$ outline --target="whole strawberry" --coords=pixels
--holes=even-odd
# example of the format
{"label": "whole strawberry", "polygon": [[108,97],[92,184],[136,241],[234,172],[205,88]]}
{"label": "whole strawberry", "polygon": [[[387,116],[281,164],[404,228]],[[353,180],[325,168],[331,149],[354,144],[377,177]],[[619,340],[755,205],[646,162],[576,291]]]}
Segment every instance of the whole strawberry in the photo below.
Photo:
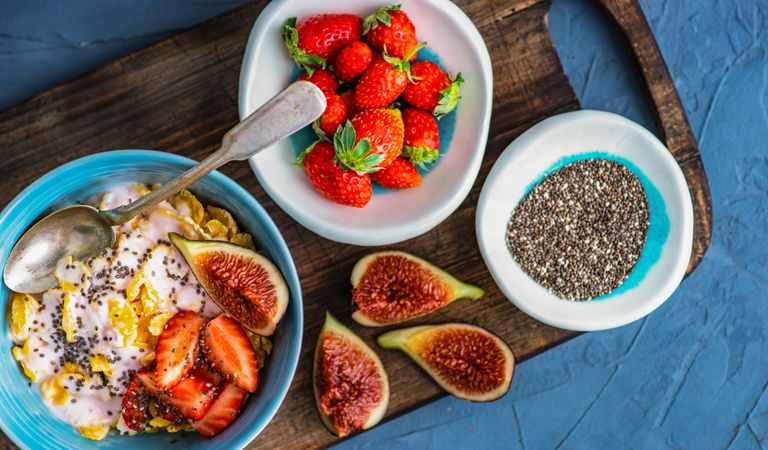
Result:
{"label": "whole strawberry", "polygon": [[353,117],[357,112],[354,101],[354,88],[352,88],[339,94],[345,104],[347,108],[347,117]]}
{"label": "whole strawberry", "polygon": [[344,128],[341,133],[337,133],[334,138],[339,161],[345,166],[360,173],[372,172],[389,165],[399,156],[402,150],[404,135],[403,123],[400,110],[381,108],[358,112]]}
{"label": "whole strawberry", "polygon": [[371,174],[371,178],[383,187],[395,189],[402,189],[416,187],[421,185],[421,176],[418,171],[410,161],[403,157],[398,157],[387,167]]}
{"label": "whole strawberry", "polygon": [[419,61],[411,65],[411,75],[414,82],[407,86],[403,93],[403,99],[410,104],[418,108],[431,112],[440,118],[455,108],[459,98],[459,86],[464,81],[460,73],[453,80],[435,63],[428,61]]}
{"label": "whole strawberry", "polygon": [[400,5],[389,5],[383,7],[375,13],[365,19],[363,23],[363,33],[374,48],[382,52],[386,50],[391,56],[411,61],[415,58],[416,52],[412,52],[413,48],[417,46],[418,42],[414,25],[406,13],[402,11]]}
{"label": "whole strawberry", "polygon": [[317,86],[325,93],[335,93],[339,85],[333,74],[328,70],[320,69],[318,70],[314,70],[312,74],[306,73],[301,74],[298,79],[309,81]]}
{"label": "whole strawberry", "polygon": [[351,14],[321,14],[307,19],[296,25],[296,18],[290,18],[284,23],[283,37],[290,55],[300,67],[304,68],[311,74],[315,68],[324,68],[348,43],[361,40],[361,30],[362,18]]}
{"label": "whole strawberry", "polygon": [[347,108],[342,98],[337,94],[333,92],[325,92],[326,102],[326,108],[322,115],[315,123],[316,130],[319,129],[318,135],[322,138],[328,138],[333,136],[336,132],[338,127],[342,126],[347,121]]}
{"label": "whole strawberry", "polygon": [[407,108],[402,111],[402,117],[404,125],[404,144],[402,152],[402,156],[409,158],[411,163],[420,167],[426,170],[426,164],[430,164],[437,161],[439,154],[439,148],[440,142],[437,122],[435,118],[431,113],[415,108]]}
{"label": "whole strawberry", "polygon": [[365,173],[361,174],[341,168],[335,161],[336,152],[332,143],[320,140],[299,157],[298,164],[303,164],[305,171],[310,182],[321,195],[339,204],[356,207],[364,207],[370,200],[372,196],[372,187],[369,175]]}
{"label": "whole strawberry", "polygon": [[338,79],[345,82],[351,82],[364,72],[370,64],[373,58],[373,54],[369,46],[361,41],[356,41],[346,46],[336,57],[333,62],[333,66],[334,72]]}
{"label": "whole strawberry", "polygon": [[[358,110],[387,107],[403,93],[411,81],[410,64],[407,59],[400,59],[389,56],[385,51],[380,57],[376,57],[360,78],[355,89],[355,104]],[[417,51],[425,44],[423,43],[413,49]]]}

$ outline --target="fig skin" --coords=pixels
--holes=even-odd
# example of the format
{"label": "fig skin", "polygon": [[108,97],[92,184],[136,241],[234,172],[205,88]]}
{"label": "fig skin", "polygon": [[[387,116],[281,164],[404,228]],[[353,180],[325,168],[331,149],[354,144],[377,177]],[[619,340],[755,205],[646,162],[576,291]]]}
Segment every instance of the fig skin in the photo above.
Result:
{"label": "fig skin", "polygon": [[[187,239],[174,232],[168,234],[169,239],[182,255],[197,280],[213,301],[246,329],[261,336],[269,336],[273,334],[277,325],[286,312],[289,299],[289,290],[279,270],[269,259],[254,251],[247,248],[224,241],[210,240],[197,241]],[[237,291],[238,297],[229,299],[221,298],[205,278],[204,268],[196,262],[196,258],[215,253],[227,255],[243,259],[256,264],[264,273],[266,280],[274,294],[275,305],[268,305],[270,317],[255,317],[255,311],[262,313],[265,305],[256,303],[259,299],[250,298],[242,293],[249,287],[238,283],[230,288]],[[242,277],[237,281],[243,281]]]}
{"label": "fig skin", "polygon": [[[330,313],[326,312],[325,322],[318,338],[314,354],[313,371],[313,386],[317,411],[323,423],[330,432],[340,437],[346,436],[355,432],[368,429],[378,424],[385,414],[388,406],[390,393],[389,383],[387,374],[377,354],[360,338],[353,332],[336,320]],[[381,382],[381,398],[376,406],[368,412],[369,417],[359,429],[342,429],[332,422],[331,418],[322,412],[321,399],[323,393],[318,385],[319,375],[318,371],[322,348],[322,344],[329,335],[334,335],[347,341],[347,345],[362,352],[375,366],[377,374]]]}
{"label": "fig skin", "polygon": [[[513,376],[515,363],[512,351],[502,339],[480,327],[459,323],[449,323],[438,325],[426,325],[390,331],[379,336],[376,343],[383,348],[402,350],[424,370],[445,390],[456,397],[475,402],[484,402],[496,400],[508,392]],[[479,367],[488,369],[488,358],[482,359],[478,356],[471,360],[466,359],[467,346],[477,345],[482,341],[494,348],[487,348],[485,353],[500,358],[493,369],[490,377],[501,375],[501,379],[491,380],[492,385],[480,390],[472,387],[482,380],[482,374],[472,373],[458,374],[465,378],[454,382],[441,373],[441,369],[445,372],[452,372],[456,375],[456,366],[462,363],[476,372]],[[444,344],[440,350],[433,352],[449,359],[445,365],[437,361],[427,361],[424,357],[432,350],[437,350],[440,340],[445,344],[447,340],[460,335],[463,343],[447,352]],[[464,386],[458,385],[463,382]]]}
{"label": "fig skin", "polygon": [[[462,282],[440,268],[423,259],[407,253],[398,251],[383,251],[370,254],[359,260],[354,267],[351,275],[353,320],[365,326],[374,327],[396,324],[431,313],[459,299],[465,298],[473,300],[481,298],[486,293],[481,288]],[[388,262],[392,265],[397,260],[400,266],[410,266],[421,273],[398,274],[393,267],[386,275],[370,272],[369,270],[380,270],[382,265]],[[398,296],[394,300],[387,298],[383,301],[360,304],[363,299],[370,300],[371,293],[385,296],[389,295]],[[392,285],[408,286],[410,293],[394,292]],[[376,281],[387,286],[376,286]],[[389,311],[381,310],[390,307]]]}

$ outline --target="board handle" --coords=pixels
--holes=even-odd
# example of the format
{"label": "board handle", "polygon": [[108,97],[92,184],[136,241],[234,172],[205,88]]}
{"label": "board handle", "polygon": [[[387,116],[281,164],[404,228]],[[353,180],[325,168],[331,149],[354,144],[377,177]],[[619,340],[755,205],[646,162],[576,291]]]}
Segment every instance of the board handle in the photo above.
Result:
{"label": "board handle", "polygon": [[657,121],[664,141],[685,175],[694,206],[694,236],[692,253],[686,273],[692,272],[700,262],[709,245],[711,237],[711,202],[708,184],[697,143],[692,132],[679,96],[645,16],[636,0],[598,0],[623,30],[638,63],[645,83],[655,108]]}

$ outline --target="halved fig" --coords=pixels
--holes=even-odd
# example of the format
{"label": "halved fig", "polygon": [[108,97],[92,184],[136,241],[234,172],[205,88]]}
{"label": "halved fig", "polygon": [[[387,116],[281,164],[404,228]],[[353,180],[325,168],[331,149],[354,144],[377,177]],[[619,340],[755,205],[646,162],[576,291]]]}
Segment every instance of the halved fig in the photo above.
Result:
{"label": "halved fig", "polygon": [[484,295],[484,291],[478,287],[464,283],[427,261],[407,253],[396,251],[383,251],[364,256],[353,268],[351,279],[352,287],[353,319],[362,325],[371,326],[381,326],[398,323],[432,312],[460,298],[479,299]]}
{"label": "halved fig", "polygon": [[169,233],[168,238],[181,253],[198,281],[212,299],[225,311],[245,328],[254,333],[265,336],[273,335],[277,324],[285,313],[289,298],[289,291],[281,274],[275,265],[266,258],[253,250],[223,241],[201,241],[189,240],[176,233]]}
{"label": "halved fig", "polygon": [[383,348],[403,350],[442,387],[448,392],[457,397],[478,402],[492,401],[502,397],[509,389],[514,369],[514,356],[509,347],[500,338],[480,327],[457,323],[421,326],[387,332],[378,337],[377,342]]}
{"label": "halved fig", "polygon": [[357,431],[369,429],[375,425],[384,417],[389,401],[389,388],[388,377],[380,360],[373,350],[351,331],[336,320],[330,313],[326,313],[326,319],[318,340],[315,351],[313,379],[316,405],[324,425],[333,433],[341,438]]}

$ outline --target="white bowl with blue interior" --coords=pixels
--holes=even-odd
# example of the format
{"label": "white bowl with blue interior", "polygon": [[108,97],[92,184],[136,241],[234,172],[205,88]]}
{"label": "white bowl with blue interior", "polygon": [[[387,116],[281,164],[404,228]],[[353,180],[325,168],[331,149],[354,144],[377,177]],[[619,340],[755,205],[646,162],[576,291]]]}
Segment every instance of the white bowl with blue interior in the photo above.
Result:
{"label": "white bowl with blue interior", "polygon": [[[525,132],[511,143],[495,163],[482,189],[476,214],[476,232],[481,253],[495,281],[507,298],[527,314],[544,323],[561,328],[579,331],[601,330],[621,326],[646,316],[666,301],[683,279],[691,255],[693,238],[693,208],[687,184],[680,168],[667,148],[650,132],[641,126],[621,116],[606,112],[585,110],[562,114],[546,119]],[[513,211],[532,187],[545,176],[572,162],[595,158],[610,159],[626,166],[638,177],[646,193],[649,211],[649,224],[645,244],[639,259],[629,276],[618,288],[605,295],[589,301],[575,301],[563,300],[540,285],[522,270],[508,249],[506,242],[507,227]]]}
{"label": "white bowl with blue interior", "polygon": [[441,159],[423,178],[422,186],[406,190],[388,190],[375,186],[372,201],[362,209],[338,205],[320,196],[308,181],[302,168],[293,165],[296,156],[315,140],[310,127],[251,158],[250,163],[263,188],[278,205],[306,228],[326,238],[339,242],[358,245],[388,245],[426,233],[455,211],[471,190],[480,167],[486,144],[492,104],[492,73],[490,57],[481,35],[460,8],[448,0],[404,0],[395,2],[343,0],[306,1],[298,0],[275,0],[265,8],[254,25],[248,43],[241,71],[239,98],[240,118],[246,117],[297,77],[300,73],[287,53],[282,38],[282,27],[287,18],[296,16],[300,20],[322,13],[353,13],[364,18],[385,4],[400,3],[415,24],[419,41],[427,41],[428,47],[420,51],[417,59],[430,59],[452,75],[460,71],[465,81],[461,88],[461,99],[456,110],[439,122]]}

